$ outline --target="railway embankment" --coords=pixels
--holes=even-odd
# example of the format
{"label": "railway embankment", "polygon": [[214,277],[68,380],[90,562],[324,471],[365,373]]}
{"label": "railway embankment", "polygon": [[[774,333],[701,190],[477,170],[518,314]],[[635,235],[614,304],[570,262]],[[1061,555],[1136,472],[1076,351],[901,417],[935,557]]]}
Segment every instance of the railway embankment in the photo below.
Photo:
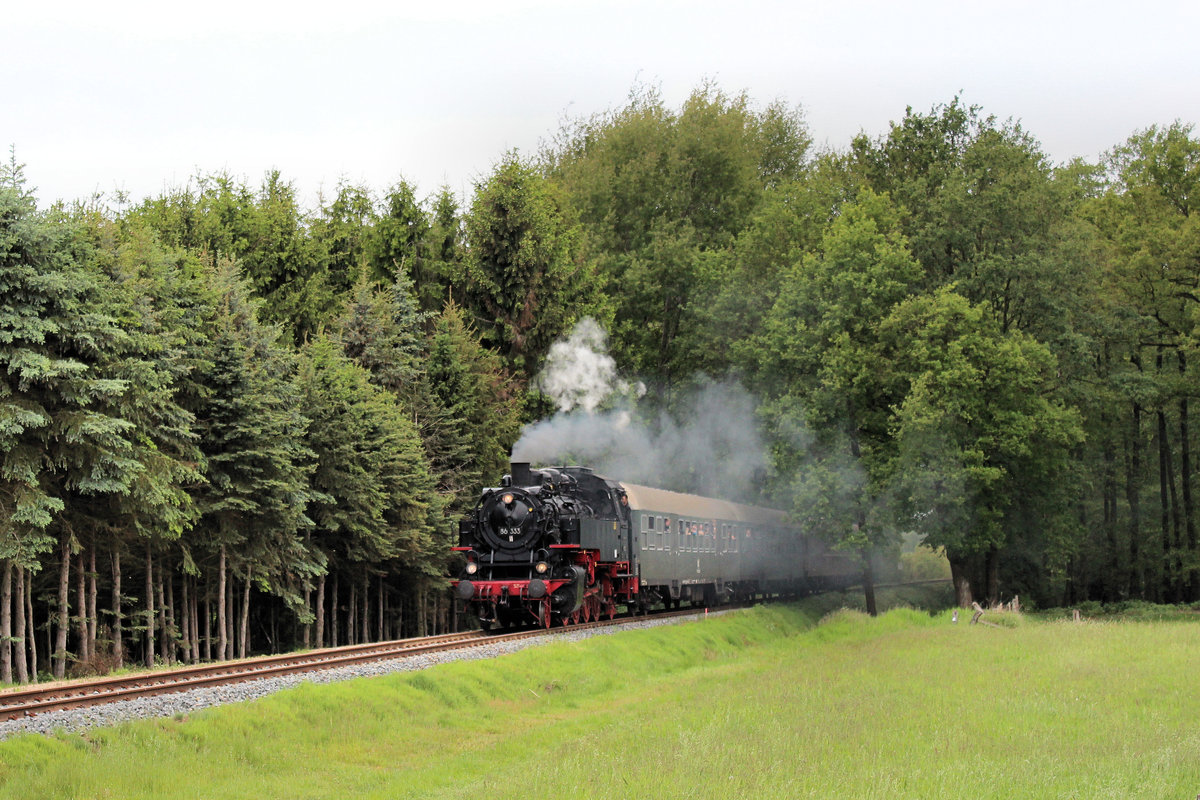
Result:
{"label": "railway embankment", "polygon": [[1200,624],[1032,618],[997,627],[954,622],[950,611],[894,610],[874,619],[854,610],[829,612],[830,597],[793,606],[758,608],[687,624],[554,643],[493,658],[440,664],[434,668],[321,686],[308,683],[255,701],[56,736],[21,736],[0,743],[0,797],[319,797],[330,796],[464,798],[490,794],[521,785],[604,800],[644,795],[699,798],[813,796],[948,797],[1193,796],[1200,783],[1200,738],[1194,733],[1200,702],[1189,689]]}

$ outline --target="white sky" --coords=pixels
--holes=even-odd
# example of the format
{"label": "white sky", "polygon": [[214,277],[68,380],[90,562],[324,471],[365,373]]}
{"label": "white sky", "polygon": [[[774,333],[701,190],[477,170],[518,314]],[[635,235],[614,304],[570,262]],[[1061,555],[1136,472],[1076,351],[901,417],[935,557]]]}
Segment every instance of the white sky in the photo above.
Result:
{"label": "white sky", "polygon": [[1200,3],[1190,0],[1128,2],[920,0],[794,2],[682,0],[438,0],[422,6],[405,0],[268,3],[207,0],[197,3],[20,1],[0,13],[0,145],[13,148],[42,204],[122,189],[135,200],[187,182],[196,172],[228,171],[256,186],[272,167],[296,184],[307,204],[345,178],[381,191],[403,176],[425,197],[445,184],[464,198],[508,148],[532,155],[566,115],[587,115],[622,105],[634,84],[657,85],[673,108],[707,77],[731,94],[746,90],[760,107],[775,98],[801,107],[816,143],[842,149],[859,130],[878,136],[910,106],[923,112],[957,94],[1000,118],[1018,118],[1055,161],[1095,157],[1139,129],[1178,120],[1200,123]]}

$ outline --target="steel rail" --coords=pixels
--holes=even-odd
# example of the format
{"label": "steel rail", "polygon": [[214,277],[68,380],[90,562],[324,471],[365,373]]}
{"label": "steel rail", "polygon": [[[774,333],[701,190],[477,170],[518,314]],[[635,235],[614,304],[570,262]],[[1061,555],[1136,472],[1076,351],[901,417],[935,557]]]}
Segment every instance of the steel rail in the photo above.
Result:
{"label": "steel rail", "polygon": [[313,671],[466,646],[490,638],[480,630],[452,634],[339,647],[221,662],[136,674],[0,691],[0,720],[13,719],[54,710],[75,708],[138,697],[253,680],[307,671]]}
{"label": "steel rail", "polygon": [[0,720],[11,720],[59,710],[68,710],[125,700],[301,673],[464,648],[498,642],[553,635],[650,619],[702,614],[704,610],[693,608],[638,617],[620,616],[610,619],[548,629],[538,628],[490,634],[482,631],[470,631],[444,635],[314,650],[193,666],[138,674],[0,691]]}

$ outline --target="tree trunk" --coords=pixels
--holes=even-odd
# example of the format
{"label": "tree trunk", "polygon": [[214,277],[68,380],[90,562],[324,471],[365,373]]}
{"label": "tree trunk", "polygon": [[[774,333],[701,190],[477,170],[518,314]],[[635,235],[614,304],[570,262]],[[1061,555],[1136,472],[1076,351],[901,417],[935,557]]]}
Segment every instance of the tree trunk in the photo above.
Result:
{"label": "tree trunk", "polygon": [[14,601],[15,620],[14,643],[16,678],[22,684],[29,682],[29,675],[27,659],[25,605],[25,568],[18,564],[16,576],[16,589]]}
{"label": "tree trunk", "polygon": [[1174,559],[1171,567],[1172,583],[1171,595],[1173,602],[1178,603],[1183,602],[1185,576],[1182,562],[1183,552],[1182,516],[1177,487],[1174,458],[1168,439],[1167,446],[1168,483],[1171,509],[1172,552]]}
{"label": "tree trunk", "polygon": [[57,633],[54,650],[52,671],[55,678],[60,679],[65,677],[67,654],[67,644],[69,628],[69,586],[71,554],[70,549],[69,535],[64,531],[60,544],[60,566],[58,586],[58,592]]}
{"label": "tree trunk", "polygon": [[[1185,393],[1179,400],[1181,451],[1181,479],[1184,524],[1186,533],[1186,548],[1189,555],[1188,562],[1194,565],[1197,552],[1197,529],[1195,519],[1192,489],[1190,446],[1189,399]],[[1193,565],[1181,579],[1185,584],[1185,598],[1193,601],[1200,597],[1200,569]],[[1183,350],[1178,350],[1178,364],[1181,375],[1186,374],[1186,356]]]}
{"label": "tree trunk", "polygon": [[191,627],[193,635],[192,643],[191,660],[193,664],[199,663],[201,656],[200,644],[201,630],[199,623],[199,599],[198,595],[199,589],[198,580],[193,576],[185,579],[190,580],[191,588],[191,602],[189,611],[191,620]]}
{"label": "tree trunk", "polygon": [[370,608],[369,581],[369,575],[364,575],[362,590],[362,606],[361,639],[364,643],[369,642],[371,638],[370,634],[369,617]]}
{"label": "tree trunk", "polygon": [[331,588],[330,621],[330,646],[335,647],[339,646],[339,583],[336,572],[333,577]]}
{"label": "tree trunk", "polygon": [[971,608],[974,600],[970,584],[968,566],[966,562],[948,554],[948,559],[951,567],[952,579],[955,591],[956,603],[960,608],[967,609]]}
{"label": "tree trunk", "polygon": [[115,667],[120,668],[124,666],[123,628],[121,572],[121,559],[119,544],[113,548],[112,559],[112,586],[111,609],[113,620],[112,626],[113,632],[113,654]]}
{"label": "tree trunk", "polygon": [[324,648],[325,618],[325,575],[321,575],[318,582],[316,595],[315,616],[315,623],[314,646],[317,648]]}
{"label": "tree trunk", "polygon": [[[302,627],[302,648],[307,650],[312,646],[311,643],[313,628],[312,622],[305,622]],[[303,594],[303,603],[306,610],[312,612],[312,594],[311,589],[307,583],[307,579],[305,579],[305,588]]]}
{"label": "tree trunk", "polygon": [[9,684],[13,682],[12,616],[12,559],[5,559],[2,574],[0,578],[0,681]]}
{"label": "tree trunk", "polygon": [[383,576],[380,576],[378,582],[378,624],[377,628],[378,632],[377,637],[378,641],[382,641],[386,640],[385,620],[385,581]]}
{"label": "tree trunk", "polygon": [[146,571],[145,582],[146,598],[146,604],[145,667],[153,668],[156,654],[155,645],[156,630],[155,621],[155,590],[151,542],[147,539],[145,567]]}
{"label": "tree trunk", "polygon": [[432,627],[429,585],[427,581],[423,581],[421,586],[420,595],[422,614],[422,636],[430,636],[433,632]]}
{"label": "tree trunk", "polygon": [[357,627],[357,615],[358,587],[352,580],[350,583],[350,591],[349,606],[347,612],[347,644],[352,645],[359,643]]}
{"label": "tree trunk", "polygon": [[77,619],[78,655],[79,661],[86,664],[91,660],[91,654],[88,648],[88,620],[86,610],[86,576],[84,566],[84,556],[81,550],[77,557],[76,566],[77,572],[76,577]]}
{"label": "tree trunk", "polygon": [[218,661],[226,660],[227,647],[226,624],[227,609],[226,604],[226,551],[223,544],[219,550],[217,600],[218,604],[217,613],[217,619],[218,639],[216,657]]}
{"label": "tree trunk", "polygon": [[188,575],[184,572],[181,577],[180,593],[179,622],[181,653],[181,663],[188,663],[191,659],[192,641],[194,634],[191,624],[191,607]]}
{"label": "tree trunk", "polygon": [[1168,476],[1170,469],[1166,438],[1167,429],[1165,416],[1161,410],[1156,412],[1159,465],[1160,527],[1160,534],[1162,542],[1162,576],[1160,582],[1160,597],[1169,597],[1173,582],[1171,576],[1171,546],[1170,523],[1170,490],[1168,486]]}
{"label": "tree trunk", "polygon": [[212,627],[213,623],[212,604],[212,593],[211,576],[206,574],[205,586],[206,588],[204,602],[204,660],[210,663],[213,659],[212,640]]}
{"label": "tree trunk", "polygon": [[[1106,591],[1107,599],[1114,600],[1119,599],[1119,588],[1123,582],[1121,565],[1122,555],[1121,548],[1118,542],[1117,479],[1115,465],[1116,457],[1111,438],[1102,447],[1103,470],[1102,487],[1103,513],[1102,522],[1108,549],[1109,563],[1109,578],[1105,581],[1109,585]],[[1107,419],[1102,419],[1102,425],[1107,429]]]}
{"label": "tree trunk", "polygon": [[226,603],[227,607],[226,634],[227,647],[226,652],[226,658],[231,659],[235,657],[236,642],[235,623],[237,616],[235,592],[236,572],[231,569],[231,574],[226,584]]}
{"label": "tree trunk", "polygon": [[169,608],[165,588],[167,581],[166,574],[167,570],[160,561],[156,579],[160,644],[160,650],[164,663],[170,666],[174,664],[174,636],[172,615]]}
{"label": "tree trunk", "polygon": [[31,569],[27,575],[25,596],[27,620],[26,629],[28,633],[30,674],[31,680],[36,683],[38,679],[37,665],[38,665],[35,621],[33,605],[33,574]]}
{"label": "tree trunk", "polygon": [[249,650],[249,617],[251,586],[251,577],[248,570],[244,584],[241,613],[239,644],[239,657],[243,658],[247,657]]}
{"label": "tree trunk", "polygon": [[860,556],[862,563],[862,576],[864,595],[864,600],[868,614],[873,617],[878,615],[878,613],[875,590],[875,581],[873,571],[873,566],[869,552],[865,549],[860,551]]}
{"label": "tree trunk", "polygon": [[95,536],[93,535],[90,542],[88,565],[88,596],[87,605],[88,627],[87,631],[88,651],[93,657],[96,653],[99,618],[98,607],[98,578],[96,560],[96,549]]}
{"label": "tree trunk", "polygon": [[1142,568],[1139,551],[1141,532],[1141,512],[1140,501],[1142,464],[1141,407],[1135,401],[1132,405],[1131,426],[1131,439],[1128,452],[1125,492],[1130,515],[1129,520],[1130,551],[1129,592],[1131,596],[1146,599],[1145,575]]}

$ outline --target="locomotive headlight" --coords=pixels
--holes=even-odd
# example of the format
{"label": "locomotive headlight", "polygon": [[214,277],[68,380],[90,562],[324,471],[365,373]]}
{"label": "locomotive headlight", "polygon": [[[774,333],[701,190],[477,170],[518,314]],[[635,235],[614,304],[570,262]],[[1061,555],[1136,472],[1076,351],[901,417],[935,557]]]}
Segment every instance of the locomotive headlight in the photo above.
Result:
{"label": "locomotive headlight", "polygon": [[544,561],[539,561],[535,566],[535,571],[539,574],[543,575],[547,573],[549,569],[548,563]]}
{"label": "locomotive headlight", "polygon": [[514,501],[514,495],[510,493],[507,493],[502,496],[501,500],[504,505],[511,507]]}
{"label": "locomotive headlight", "polygon": [[465,570],[468,575],[475,575],[478,571],[478,564],[474,562],[468,562],[466,566]]}

